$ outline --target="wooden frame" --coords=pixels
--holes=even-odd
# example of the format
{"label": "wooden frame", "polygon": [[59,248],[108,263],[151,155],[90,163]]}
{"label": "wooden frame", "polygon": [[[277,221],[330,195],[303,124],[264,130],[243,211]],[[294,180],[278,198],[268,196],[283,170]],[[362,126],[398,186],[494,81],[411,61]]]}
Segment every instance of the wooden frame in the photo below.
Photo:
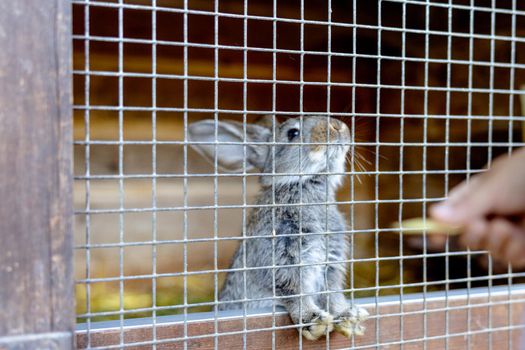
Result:
{"label": "wooden frame", "polygon": [[[525,286],[515,286],[511,291],[506,287],[483,288],[467,290],[455,290],[446,295],[442,292],[406,295],[402,304],[398,297],[379,297],[376,304],[373,298],[358,300],[359,304],[367,308],[372,315],[378,315],[367,322],[367,330],[365,336],[356,338],[354,343],[336,333],[330,335],[330,349],[339,349],[355,347],[372,349],[378,346],[394,349],[402,348],[407,349],[420,349],[425,343],[428,349],[444,349],[447,344],[450,349],[465,349],[467,345],[478,350],[493,348],[519,348],[522,326],[522,318],[525,307]],[[187,349],[214,349],[216,343],[219,349],[234,349],[243,348],[244,340],[243,330],[244,324],[242,311],[234,312],[221,312],[215,329],[214,312],[188,315],[187,324],[187,337],[195,337],[187,340]],[[145,319],[126,320],[121,330],[119,321],[99,322],[91,323],[89,331],[89,344],[94,347],[105,347],[126,344],[134,349],[152,349],[152,321],[150,317]],[[248,316],[246,323],[246,348],[272,349],[272,330],[256,330],[272,328],[272,313],[262,311]],[[184,342],[171,340],[184,337],[184,319],[180,315],[159,317],[156,321],[156,334],[157,348],[166,349],[184,349]],[[275,317],[275,326],[288,328],[275,330],[275,349],[296,349],[299,345],[298,333],[293,327],[286,312],[278,311]],[[84,349],[88,343],[88,332],[85,325],[79,325],[77,332],[77,346]],[[303,340],[303,349],[315,349],[326,348],[326,338],[314,342]],[[215,331],[219,334],[215,343]]]}
{"label": "wooden frame", "polygon": [[62,349],[73,349],[74,315],[72,221],[73,210],[72,199],[71,34],[71,3],[67,0],[40,1],[36,0],[0,1],[0,68],[0,196],[4,202],[0,209],[0,230],[2,251],[0,259],[0,348],[27,349],[45,348]]}
{"label": "wooden frame", "polygon": [[[193,349],[248,347],[290,349],[298,348],[299,337],[285,312],[279,311],[275,316],[267,312],[251,313],[245,321],[241,313],[222,314],[217,321],[212,314],[197,314],[184,321],[181,317],[158,317],[154,333],[151,319],[125,321],[123,329],[119,322],[91,323],[89,333],[81,327],[75,332],[72,256],[72,133],[71,100],[71,3],[67,0],[18,0],[0,2],[0,50],[8,54],[0,55],[0,177],[0,196],[5,203],[0,208],[0,232],[2,243],[0,258],[0,349],[33,349],[38,348],[73,349],[75,339],[79,348],[85,348],[89,337],[90,346],[103,347],[134,343],[144,343],[133,348],[151,348],[151,341],[158,340],[158,348],[184,348],[184,340],[172,341],[187,334],[186,346]],[[463,348],[468,344],[477,349],[519,346],[525,306],[525,287],[500,288],[452,292],[446,296],[442,293],[408,296],[401,302],[398,297],[359,301],[372,315],[366,335],[351,342],[334,332],[329,339],[331,349],[358,347],[420,348],[424,341],[430,349]],[[326,348],[326,338],[316,342],[302,341],[305,349]],[[272,326],[284,328],[272,331]]]}

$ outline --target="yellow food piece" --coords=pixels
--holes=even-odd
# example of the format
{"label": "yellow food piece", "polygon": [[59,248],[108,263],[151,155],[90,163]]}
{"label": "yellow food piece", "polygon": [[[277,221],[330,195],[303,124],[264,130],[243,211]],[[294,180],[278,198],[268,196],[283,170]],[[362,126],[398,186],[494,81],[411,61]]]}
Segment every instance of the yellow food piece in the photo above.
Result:
{"label": "yellow food piece", "polygon": [[401,229],[398,231],[404,234],[422,234],[424,231],[428,234],[441,234],[456,235],[461,233],[463,229],[459,226],[456,226],[440,222],[427,218],[414,218],[410,219],[404,220],[400,223],[393,224],[391,227]]}

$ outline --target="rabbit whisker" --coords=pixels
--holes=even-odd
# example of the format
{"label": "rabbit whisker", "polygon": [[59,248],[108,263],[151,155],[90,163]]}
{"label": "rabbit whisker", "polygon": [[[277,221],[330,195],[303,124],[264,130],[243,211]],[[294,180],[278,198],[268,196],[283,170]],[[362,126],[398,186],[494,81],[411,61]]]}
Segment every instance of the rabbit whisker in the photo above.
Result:
{"label": "rabbit whisker", "polygon": [[[355,156],[353,160],[354,162],[354,167],[359,171],[367,172],[366,171],[366,170],[362,163],[356,157]],[[350,164],[352,161],[351,157],[352,158],[350,154],[347,154],[346,159]],[[356,177],[360,184],[362,184],[362,181],[359,175],[357,174],[355,174]]]}

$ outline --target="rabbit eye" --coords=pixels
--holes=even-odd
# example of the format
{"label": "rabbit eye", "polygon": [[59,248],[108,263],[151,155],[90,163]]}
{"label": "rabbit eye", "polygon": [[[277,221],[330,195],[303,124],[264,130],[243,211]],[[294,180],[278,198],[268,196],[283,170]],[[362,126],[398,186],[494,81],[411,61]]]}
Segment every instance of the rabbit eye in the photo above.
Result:
{"label": "rabbit eye", "polygon": [[290,129],[287,134],[289,142],[290,141],[291,141],[300,134],[299,129],[293,128],[294,129]]}

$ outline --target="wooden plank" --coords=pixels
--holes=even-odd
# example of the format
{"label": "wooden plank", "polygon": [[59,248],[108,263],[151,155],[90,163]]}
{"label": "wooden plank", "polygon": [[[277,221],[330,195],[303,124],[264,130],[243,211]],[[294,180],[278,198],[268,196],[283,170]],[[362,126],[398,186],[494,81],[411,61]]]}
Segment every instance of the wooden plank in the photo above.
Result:
{"label": "wooden plank", "polygon": [[[500,349],[519,348],[523,313],[525,309],[525,290],[514,291],[510,296],[505,289],[498,292],[473,294],[469,296],[465,293],[446,297],[419,298],[405,301],[402,305],[397,301],[380,302],[377,307],[371,303],[364,305],[370,313],[376,316],[367,321],[367,330],[365,336],[356,338],[354,342],[336,333],[331,333],[329,339],[324,338],[314,342],[303,339],[303,349],[313,349],[326,348],[328,340],[330,349],[339,349],[355,347],[365,349],[379,346],[390,349],[408,349],[420,349],[425,343],[428,349],[465,349],[469,345],[478,350],[493,348]],[[227,315],[217,321],[217,329],[214,320],[210,315],[200,320],[193,317],[187,323],[187,349],[214,349],[216,344],[214,334],[218,332],[217,343],[218,349],[233,349],[242,348],[244,344],[243,334],[244,324],[241,311],[235,316]],[[260,314],[247,317],[246,348],[272,349],[272,318],[271,314]],[[157,349],[184,349],[184,321],[168,323],[159,322],[156,327]],[[293,328],[286,313],[280,312],[275,315],[275,327],[289,327],[275,331],[275,349],[296,349],[299,345],[298,332]],[[123,328],[123,344],[130,344],[130,349],[152,349],[152,327],[151,323]],[[89,332],[89,343],[91,347],[103,347],[114,346],[120,343],[121,331],[118,326],[98,328],[95,322]],[[77,348],[85,348],[88,343],[88,333],[84,330],[77,332]],[[132,346],[134,342],[146,344]]]}
{"label": "wooden plank", "polygon": [[71,348],[74,323],[74,306],[72,262],[72,182],[71,53],[71,3],[67,0],[40,1],[34,0],[0,1],[0,49],[4,54],[0,55],[0,153],[0,197],[4,203],[0,206],[0,232],[2,251],[0,258],[0,341],[2,348],[36,348],[45,341],[44,334],[49,334],[50,344],[57,344],[56,348]]}

